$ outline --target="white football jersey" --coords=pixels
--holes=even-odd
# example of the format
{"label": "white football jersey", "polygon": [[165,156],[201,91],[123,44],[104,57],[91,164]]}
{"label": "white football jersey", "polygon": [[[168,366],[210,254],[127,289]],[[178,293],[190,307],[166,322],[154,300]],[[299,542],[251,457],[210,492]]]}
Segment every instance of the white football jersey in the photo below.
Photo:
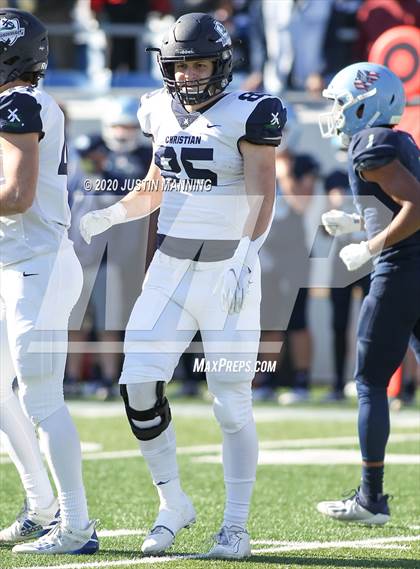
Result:
{"label": "white football jersey", "polygon": [[226,93],[218,100],[195,112],[189,113],[163,89],[142,96],[138,115],[141,127],[145,134],[153,137],[154,160],[160,169],[165,181],[165,189],[159,213],[158,233],[178,238],[212,240],[236,240],[242,238],[245,222],[250,212],[245,188],[243,159],[239,149],[239,142],[244,139],[256,144],[276,146],[280,144],[282,131],[286,118],[286,113],[280,100],[276,97],[260,93],[234,92]]}
{"label": "white football jersey", "polygon": [[0,94],[0,132],[20,134],[35,132],[39,134],[39,172],[34,202],[30,208],[22,214],[7,216],[0,216],[0,266],[16,263],[39,254],[57,250],[70,223],[70,212],[67,195],[67,161],[64,130],[64,115],[52,97],[38,88],[28,87],[14,87]]}

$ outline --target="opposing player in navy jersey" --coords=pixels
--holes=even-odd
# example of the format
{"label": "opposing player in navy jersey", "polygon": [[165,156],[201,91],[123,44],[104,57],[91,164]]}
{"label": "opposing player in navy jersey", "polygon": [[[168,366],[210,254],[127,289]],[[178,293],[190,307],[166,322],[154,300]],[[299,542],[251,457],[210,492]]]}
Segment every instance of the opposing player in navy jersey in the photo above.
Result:
{"label": "opposing player in navy jersey", "polygon": [[[116,223],[144,216],[159,208],[158,233],[159,248],[153,259],[140,296],[134,307],[126,331],[124,365],[120,383],[129,423],[151,472],[160,500],[159,514],[142,547],[143,553],[160,554],[171,546],[177,533],[195,521],[195,509],[179,483],[174,432],[169,404],[164,392],[180,356],[200,329],[209,369],[207,379],[209,390],[214,395],[214,412],[223,433],[223,457],[226,503],[222,526],[208,555],[212,557],[239,559],[250,555],[250,539],[246,529],[250,502],[256,473],[258,446],[252,411],[251,385],[259,342],[260,269],[258,253],[271,225],[275,191],[274,150],[280,141],[287,114],[278,98],[258,93],[226,92],[232,73],[232,43],[224,26],[207,14],[195,13],[181,16],[169,31],[158,52],[158,59],[166,88],[142,97],[139,118],[143,132],[153,138],[154,156],[148,175],[138,190],[110,208],[87,214],[81,221],[81,232],[87,241]],[[160,191],[149,191],[153,181],[160,183]],[[187,183],[197,183],[195,192]],[[230,368],[220,365],[226,360]]]}
{"label": "opposing player in navy jersey", "polygon": [[[0,141],[2,164],[0,188],[0,295],[1,323],[0,428],[9,439],[12,459],[19,473],[26,495],[25,506],[13,524],[0,532],[0,542],[17,543],[12,550],[16,553],[50,554],[69,553],[94,553],[98,548],[94,522],[89,521],[82,475],[80,442],[63,397],[63,379],[66,356],[67,330],[70,312],[80,293],[82,282],[82,270],[67,234],[70,218],[67,196],[67,171],[63,113],[54,100],[36,86],[47,68],[48,42],[46,29],[38,19],[26,12],[6,8],[0,10]],[[58,503],[55,498],[43,462],[34,428],[38,431],[58,494]],[[19,398],[13,393],[12,384],[16,375],[19,388]]]}
{"label": "opposing player in navy jersey", "polygon": [[420,363],[420,172],[419,149],[409,134],[392,128],[400,121],[405,105],[403,85],[395,74],[382,65],[362,62],[346,67],[335,76],[323,95],[334,101],[332,112],[320,117],[321,132],[325,137],[339,134],[349,146],[349,180],[358,212],[351,215],[334,209],[321,216],[324,226],[332,236],[359,230],[363,223],[368,240],[345,246],[339,255],[350,271],[356,270],[372,259],[374,264],[370,290],[363,303],[359,319],[357,338],[357,362],[355,374],[359,403],[358,429],[363,464],[361,485],[354,494],[344,501],[328,501],[317,504],[320,512],[337,520],[370,524],[385,524],[390,518],[387,496],[383,492],[384,456],[390,429],[387,389],[391,376],[401,363],[410,342]]}

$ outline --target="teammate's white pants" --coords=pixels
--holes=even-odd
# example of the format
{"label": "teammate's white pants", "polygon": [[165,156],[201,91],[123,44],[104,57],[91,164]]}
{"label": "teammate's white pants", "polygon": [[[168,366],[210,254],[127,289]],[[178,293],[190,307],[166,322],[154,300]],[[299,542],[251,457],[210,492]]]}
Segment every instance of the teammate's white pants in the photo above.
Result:
{"label": "teammate's white pants", "polygon": [[70,241],[66,239],[58,252],[40,255],[31,259],[3,268],[0,274],[0,300],[4,321],[1,336],[1,360],[6,363],[2,368],[0,379],[0,400],[10,396],[13,377],[17,377],[19,385],[19,396],[23,407],[33,423],[37,424],[51,415],[64,404],[62,385],[67,352],[67,330],[69,315],[81,291],[83,277],[81,267]]}
{"label": "teammate's white pants", "polygon": [[[42,494],[53,494],[42,461],[34,430],[26,420],[21,408],[37,427],[58,493],[63,526],[83,530],[88,524],[87,506],[82,477],[80,444],[77,432],[64,402],[63,391],[63,381],[67,350],[67,329],[70,312],[80,293],[82,285],[82,269],[69,240],[65,238],[58,252],[38,256],[3,269],[0,275],[0,296],[4,317],[1,338],[1,359],[7,362],[0,375],[0,408],[4,408],[0,427],[6,432],[12,446],[11,457],[19,471],[28,498],[33,498],[31,507],[41,507]],[[15,402],[11,387],[14,375],[18,378],[21,407],[15,404],[13,411],[9,403]],[[13,421],[21,437],[12,441]]]}

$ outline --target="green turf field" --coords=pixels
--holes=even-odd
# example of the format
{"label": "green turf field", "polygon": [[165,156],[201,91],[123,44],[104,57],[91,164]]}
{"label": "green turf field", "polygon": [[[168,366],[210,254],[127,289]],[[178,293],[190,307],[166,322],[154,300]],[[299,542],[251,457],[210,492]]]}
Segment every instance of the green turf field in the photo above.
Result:
{"label": "green turf field", "polygon": [[[173,548],[162,558],[141,557],[140,541],[156,515],[157,500],[144,463],[136,451],[136,444],[127,425],[119,402],[105,403],[72,403],[72,408],[84,446],[84,474],[91,516],[100,519],[101,551],[93,557],[73,556],[47,557],[12,555],[9,546],[0,546],[0,568],[39,567],[64,567],[75,569],[93,567],[166,567],[170,569],[232,568],[242,566],[252,569],[267,567],[286,569],[299,568],[371,568],[420,569],[420,417],[419,408],[392,414],[392,436],[388,449],[389,459],[386,474],[386,491],[393,494],[391,522],[382,528],[343,525],[322,517],[314,508],[318,500],[336,498],[358,484],[359,473],[354,406],[332,407],[308,405],[293,409],[282,409],[274,405],[256,405],[256,414],[261,446],[259,467],[249,526],[253,545],[253,557],[243,562],[211,561],[199,557],[209,549],[211,535],[216,532],[222,519],[224,494],[220,453],[220,434],[211,414],[211,407],[205,403],[177,403],[172,406],[178,439],[180,468],[185,489],[193,499],[198,515],[196,526],[180,534]],[[17,513],[23,497],[14,468],[2,453],[0,472],[0,525],[9,524]]]}

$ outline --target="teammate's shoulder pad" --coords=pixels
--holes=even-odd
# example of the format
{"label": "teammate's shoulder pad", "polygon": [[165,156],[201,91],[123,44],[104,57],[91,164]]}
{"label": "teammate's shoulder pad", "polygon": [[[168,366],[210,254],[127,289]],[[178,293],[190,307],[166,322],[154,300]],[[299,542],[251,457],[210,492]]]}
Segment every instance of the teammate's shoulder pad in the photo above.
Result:
{"label": "teammate's shoulder pad", "polygon": [[150,92],[148,92],[142,95],[140,99],[140,105],[146,105],[155,101],[159,95],[162,95],[166,91],[162,88],[160,88]]}
{"label": "teammate's shoulder pad", "polygon": [[151,119],[151,115],[153,111],[155,104],[157,105],[161,95],[166,91],[163,89],[159,89],[147,93],[142,96],[140,100],[140,105],[137,114],[138,119],[142,130],[145,136],[149,137],[153,136],[152,130]]}
{"label": "teammate's shoulder pad", "polygon": [[282,132],[287,120],[287,112],[280,99],[274,96],[258,93],[243,93],[238,96],[239,100],[254,102],[254,107],[247,118],[246,125],[246,131],[244,139],[255,144],[278,146],[281,142]]}
{"label": "teammate's shoulder pad", "polygon": [[25,90],[20,89],[7,92],[2,96],[0,96],[0,131],[17,134],[22,134],[35,132],[40,134],[42,139],[43,133],[43,127],[41,117],[41,106],[35,97]]}
{"label": "teammate's shoulder pad", "polygon": [[398,153],[398,133],[390,128],[382,127],[375,127],[362,130],[352,137],[352,141],[350,147],[350,156],[352,160],[355,171],[359,173],[365,170],[375,169],[387,164],[396,158]]}

